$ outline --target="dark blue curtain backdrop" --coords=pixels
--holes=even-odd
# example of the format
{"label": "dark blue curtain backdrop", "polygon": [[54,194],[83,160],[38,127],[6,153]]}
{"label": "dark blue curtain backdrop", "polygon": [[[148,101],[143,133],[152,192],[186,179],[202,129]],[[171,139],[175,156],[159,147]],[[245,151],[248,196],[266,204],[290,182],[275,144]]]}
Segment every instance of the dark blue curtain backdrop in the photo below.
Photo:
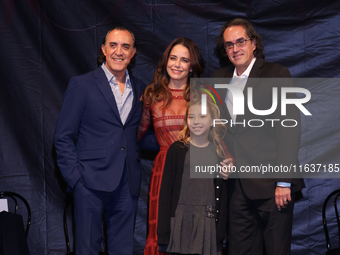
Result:
{"label": "dark blue curtain backdrop", "polygon": [[[133,74],[148,84],[151,80],[155,67],[166,46],[176,37],[188,37],[197,43],[206,62],[205,76],[209,77],[213,70],[224,64],[214,53],[216,37],[222,24],[233,18],[240,17],[250,20],[264,39],[266,59],[287,66],[294,77],[312,77],[340,78],[340,0],[231,0],[227,1],[177,0],[146,0],[142,1],[84,0],[79,1],[33,0],[1,0],[0,5],[0,84],[0,189],[18,192],[27,199],[32,209],[32,223],[28,240],[31,255],[52,254],[65,254],[65,247],[62,223],[62,215],[65,202],[65,186],[56,167],[53,143],[56,122],[69,78],[96,69],[98,52],[105,32],[114,26],[122,25],[134,31],[137,40],[138,52]],[[340,86],[307,86],[313,95],[307,106],[314,116],[302,116],[302,142],[299,156],[301,163],[340,163]],[[295,255],[305,254],[309,255],[324,254],[327,249],[322,227],[321,211],[323,201],[330,192],[340,187],[339,179],[306,179],[307,188],[303,190],[303,197],[295,206],[292,249]],[[332,237],[337,232],[331,230]]]}

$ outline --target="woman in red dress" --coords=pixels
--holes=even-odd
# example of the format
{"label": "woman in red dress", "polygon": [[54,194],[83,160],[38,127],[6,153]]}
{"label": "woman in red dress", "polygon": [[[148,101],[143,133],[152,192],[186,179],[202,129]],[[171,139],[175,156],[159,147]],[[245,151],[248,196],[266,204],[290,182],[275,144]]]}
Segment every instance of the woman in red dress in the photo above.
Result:
{"label": "woman in red dress", "polygon": [[149,196],[149,205],[148,236],[145,247],[144,255],[149,255],[166,254],[158,250],[157,237],[158,207],[158,200],[164,165],[168,148],[174,142],[178,140],[177,136],[183,125],[186,108],[190,98],[190,77],[201,77],[204,71],[204,61],[196,44],[191,40],[187,38],[176,38],[167,48],[162,56],[154,75],[154,79],[145,90],[143,98],[144,104],[143,116],[138,131],[139,140],[149,128],[151,124],[153,124],[157,140],[160,146],[160,151],[154,161],[151,176]]}

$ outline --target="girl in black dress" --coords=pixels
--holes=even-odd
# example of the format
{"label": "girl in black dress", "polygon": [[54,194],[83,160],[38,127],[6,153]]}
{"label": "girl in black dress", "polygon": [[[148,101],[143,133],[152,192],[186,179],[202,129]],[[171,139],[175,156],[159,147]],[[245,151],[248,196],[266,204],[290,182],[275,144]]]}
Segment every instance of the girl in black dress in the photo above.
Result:
{"label": "girl in black dress", "polygon": [[[220,114],[218,107],[214,104],[208,101],[206,114],[201,114],[201,96],[191,97],[191,101],[186,111],[184,128],[179,134],[179,140],[170,146],[167,155],[160,192],[159,207],[159,221],[157,231],[159,243],[161,251],[178,254],[191,254],[214,255],[219,254],[219,245],[225,237],[227,214],[227,192],[226,181],[221,178],[215,178],[220,174],[216,174],[217,166],[224,166],[227,170],[227,164],[232,164],[232,158],[223,161],[226,157],[222,139],[224,125],[217,125],[213,128],[213,119],[219,119]],[[212,175],[213,166],[215,169]]]}

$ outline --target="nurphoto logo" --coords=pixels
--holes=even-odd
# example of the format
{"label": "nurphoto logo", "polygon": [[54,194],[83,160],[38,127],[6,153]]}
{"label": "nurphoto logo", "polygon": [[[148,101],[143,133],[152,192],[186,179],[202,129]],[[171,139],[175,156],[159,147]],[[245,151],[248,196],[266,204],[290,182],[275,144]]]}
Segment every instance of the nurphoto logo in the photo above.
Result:
{"label": "nurphoto logo", "polygon": [[[271,87],[272,101],[270,108],[266,109],[257,109],[254,105],[253,87],[245,87],[247,98],[246,105],[251,113],[257,116],[267,116],[273,114],[277,109],[279,100],[280,98],[280,112],[281,116],[287,116],[287,105],[294,105],[305,115],[312,115],[305,107],[303,104],[307,103],[311,98],[311,94],[309,90],[299,87]],[[226,89],[231,93],[233,105],[233,115],[244,115],[245,111],[245,98],[243,90],[235,85],[227,84],[214,84],[213,88],[206,84],[199,82],[204,85],[210,90],[203,89],[207,94],[202,94],[201,101],[202,113],[204,116],[207,112],[207,95],[209,95],[217,105],[216,101],[213,95],[209,90],[214,92],[222,105],[222,101],[215,89]],[[294,119],[281,119],[271,118],[265,119],[261,119],[250,119],[237,122],[231,118],[230,120],[224,119],[214,119],[213,123],[213,127],[221,124],[225,125],[229,123],[231,127],[236,125],[240,125],[252,127],[262,127],[268,121],[273,128],[278,121],[283,127],[294,127],[298,125],[298,121]],[[289,98],[288,95],[292,93],[305,95],[301,98]]]}

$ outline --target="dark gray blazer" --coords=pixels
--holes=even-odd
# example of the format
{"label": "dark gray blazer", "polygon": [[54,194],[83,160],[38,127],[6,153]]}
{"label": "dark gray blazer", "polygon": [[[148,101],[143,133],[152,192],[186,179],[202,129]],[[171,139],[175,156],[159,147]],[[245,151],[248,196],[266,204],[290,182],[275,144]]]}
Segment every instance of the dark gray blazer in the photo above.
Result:
{"label": "dark gray blazer", "polygon": [[[238,115],[235,122],[247,121],[245,126],[241,125],[237,125],[231,128],[229,124],[224,138],[227,145],[238,169],[242,166],[261,166],[259,165],[285,166],[298,165],[298,153],[300,142],[300,113],[298,108],[293,105],[287,105],[287,116],[281,116],[280,98],[277,109],[271,115],[265,116],[258,116],[249,111],[247,104],[247,87],[253,87],[253,104],[255,109],[259,109],[265,110],[270,108],[272,104],[272,87],[277,87],[279,92],[282,86],[292,85],[288,82],[276,82],[271,84],[252,78],[291,78],[289,70],[281,65],[265,61],[264,59],[257,59],[251,71],[246,85],[244,90],[245,100],[244,115]],[[293,193],[304,188],[304,183],[303,179],[290,178],[290,176],[283,178],[278,178],[274,173],[273,178],[240,178],[243,189],[247,196],[251,199],[265,199],[274,197],[274,191],[276,186],[276,182],[288,182],[292,184],[291,188]],[[218,69],[213,74],[212,78],[227,78],[227,84],[233,76],[234,66],[231,67]],[[272,122],[265,121],[265,119],[293,119],[298,122],[298,126],[288,128],[281,125],[277,120],[272,128]],[[230,120],[231,118],[227,108],[224,102],[227,89],[216,89],[221,97],[223,105],[221,108],[221,116],[225,119]],[[250,119],[259,119],[263,120],[265,124],[261,127],[250,127],[246,124]],[[243,176],[237,174],[233,177],[255,176],[247,174]],[[296,97],[295,94],[290,97]]]}

